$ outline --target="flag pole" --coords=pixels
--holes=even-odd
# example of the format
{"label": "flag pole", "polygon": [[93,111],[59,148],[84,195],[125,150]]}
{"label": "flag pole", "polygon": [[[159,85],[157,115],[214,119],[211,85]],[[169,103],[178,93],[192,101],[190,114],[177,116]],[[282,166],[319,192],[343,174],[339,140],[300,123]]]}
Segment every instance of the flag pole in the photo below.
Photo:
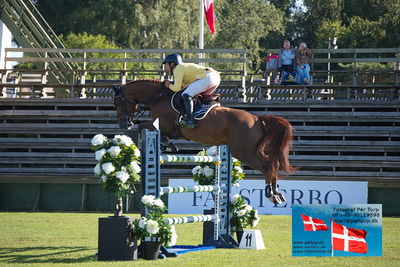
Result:
{"label": "flag pole", "polygon": [[331,219],[331,257],[335,256],[334,255],[333,244],[333,219]]}
{"label": "flag pole", "polygon": [[[199,15],[199,39],[198,48],[200,49],[204,49],[204,0],[200,0]],[[204,54],[203,53],[199,53],[198,56],[199,59],[203,59],[204,58]],[[200,61],[200,65],[202,65],[205,63],[201,62]]]}

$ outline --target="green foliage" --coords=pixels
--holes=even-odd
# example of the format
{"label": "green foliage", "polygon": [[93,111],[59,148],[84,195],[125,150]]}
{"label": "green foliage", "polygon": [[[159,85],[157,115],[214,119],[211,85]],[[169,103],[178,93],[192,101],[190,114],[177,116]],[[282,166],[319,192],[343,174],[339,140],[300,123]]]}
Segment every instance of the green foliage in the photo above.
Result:
{"label": "green foliage", "polygon": [[336,20],[332,21],[328,20],[324,20],[316,32],[316,43],[315,48],[327,48],[329,38],[335,37],[338,38],[338,43],[336,44],[340,47],[345,47],[344,40],[343,42],[345,36],[348,36],[348,29],[344,26],[340,20]]}
{"label": "green foliage", "polygon": [[[350,1],[338,0],[334,1],[326,0],[304,0],[305,11],[298,9],[293,15],[295,24],[300,25],[296,32],[292,33],[292,36],[299,35],[298,39],[306,41],[310,47],[319,48],[327,48],[328,37],[338,37],[338,48],[357,48],[380,47],[400,47],[400,2],[388,0],[381,1],[377,0],[358,0]],[[332,29],[328,28],[332,25]]]}
{"label": "green foliage", "polygon": [[230,220],[231,227],[232,231],[243,231],[247,227],[256,227],[261,217],[258,215],[258,211],[251,206],[247,204],[243,196],[236,194],[232,198],[230,205],[230,209],[232,216]]}
{"label": "green foliage", "polygon": [[[117,1],[107,0],[100,1],[90,0],[79,1],[59,0],[56,4],[51,0],[37,0],[37,6],[56,33],[66,36],[71,32],[76,34],[87,32],[93,35],[104,35],[112,43],[118,44],[119,47],[144,49],[149,48],[171,48],[175,49],[186,48],[197,48],[198,38],[199,2],[190,0],[141,0],[137,1],[121,0]],[[260,64],[260,54],[265,48],[260,46],[260,41],[272,32],[279,32],[283,30],[283,12],[267,1],[255,0],[220,0],[215,2],[216,21],[217,27],[216,34],[210,35],[205,25],[205,48],[246,48],[248,52],[248,57],[253,68]],[[80,46],[84,45],[78,38],[74,38]]]}
{"label": "green foliage", "polygon": [[316,35],[316,48],[327,48],[327,41],[330,37],[334,37],[338,38],[338,46],[343,48],[344,47],[362,48],[375,47],[379,47],[379,42],[385,37],[386,33],[381,27],[377,21],[370,21],[357,16],[350,18],[349,26],[345,26],[340,20],[330,21],[324,21],[317,30]]}
{"label": "green foliage", "polygon": [[216,33],[207,45],[211,48],[246,48],[251,69],[256,69],[261,63],[260,53],[265,52],[266,48],[260,46],[261,40],[272,32],[278,32],[283,30],[283,12],[271,4],[266,1],[254,0],[242,0],[228,1],[226,0],[217,2],[216,12],[217,20],[217,28]]}
{"label": "green foliage", "polygon": [[[65,36],[60,34],[60,38],[63,42],[66,48],[73,48],[82,49],[86,48],[91,49],[95,48],[102,49],[120,49],[120,47],[116,45],[112,42],[108,40],[106,36],[100,34],[96,35],[89,34],[85,32],[76,34],[74,33],[70,33]],[[111,62],[91,62],[86,64],[86,70],[117,70],[123,68],[123,63]],[[91,58],[122,58],[124,54],[118,53],[87,53],[86,57],[90,59]],[[75,57],[83,58],[85,54],[81,53],[76,53],[72,55]],[[118,75],[106,75],[110,79],[119,79]],[[103,75],[95,78],[105,79],[106,77]],[[79,63],[82,70],[83,68],[83,63]],[[89,73],[89,78],[93,78],[94,76]]]}
{"label": "green foliage", "polygon": [[362,19],[361,17],[356,16],[351,18],[348,28],[348,35],[344,36],[345,42],[348,45],[344,47],[352,47],[356,48],[361,47],[365,48],[370,47],[379,47],[378,42],[385,37],[385,31],[381,29],[381,27],[377,21],[370,21],[366,19]]}

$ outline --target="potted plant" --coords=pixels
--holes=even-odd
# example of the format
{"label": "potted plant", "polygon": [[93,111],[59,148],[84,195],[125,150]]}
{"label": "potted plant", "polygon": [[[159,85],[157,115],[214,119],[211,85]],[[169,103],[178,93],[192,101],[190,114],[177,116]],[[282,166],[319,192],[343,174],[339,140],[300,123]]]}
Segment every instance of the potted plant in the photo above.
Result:
{"label": "potted plant", "polygon": [[[201,163],[192,169],[193,179],[196,182],[200,185],[211,185],[215,184],[215,163]],[[232,167],[231,180],[232,186],[238,187],[239,185],[238,181],[243,179],[245,177],[245,173],[243,172],[242,163],[238,160],[232,156]],[[199,156],[217,156],[217,146],[213,146],[204,151],[204,149],[197,154]]]}
{"label": "potted plant", "polygon": [[240,243],[243,234],[243,230],[247,227],[254,227],[258,224],[260,217],[257,210],[252,207],[252,206],[247,204],[243,196],[239,195],[240,194],[235,194],[231,200],[230,206],[232,217],[230,220],[231,228],[232,231],[236,232],[238,243]]}
{"label": "potted plant", "polygon": [[121,216],[123,211],[122,204],[122,197],[125,197],[129,193],[135,192],[135,188],[134,183],[140,182],[140,177],[139,173],[141,172],[140,163],[140,151],[129,136],[121,135],[115,135],[113,139],[109,139],[105,136],[101,134],[96,134],[91,141],[92,148],[95,152],[95,158],[98,162],[94,168],[94,173],[99,177],[99,181],[103,184],[105,190],[114,194],[117,199],[115,209],[115,216]]}
{"label": "potted plant", "polygon": [[[131,235],[135,237],[137,240],[141,240],[141,245],[144,259],[150,260],[154,260],[158,258],[159,250],[161,245],[172,246],[176,244],[177,236],[174,225],[169,225],[165,222],[164,213],[166,208],[162,200],[151,195],[144,195],[141,200],[147,210],[147,215],[144,217],[138,218],[128,225],[128,229]],[[147,242],[146,239],[152,240]]]}

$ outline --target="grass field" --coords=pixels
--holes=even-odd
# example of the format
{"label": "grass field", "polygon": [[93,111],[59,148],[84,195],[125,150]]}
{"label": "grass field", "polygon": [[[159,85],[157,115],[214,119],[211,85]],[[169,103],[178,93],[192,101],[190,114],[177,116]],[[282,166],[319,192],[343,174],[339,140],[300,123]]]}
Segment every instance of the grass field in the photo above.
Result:
{"label": "grass field", "polygon": [[[36,266],[59,265],[82,266],[179,266],[183,267],[198,266],[217,267],[232,266],[363,266],[400,266],[400,218],[383,218],[383,257],[291,257],[291,216],[263,216],[258,227],[262,232],[266,249],[257,251],[253,250],[221,249],[188,253],[176,258],[169,258],[165,260],[151,261],[140,260],[129,262],[98,262],[95,254],[97,250],[97,236],[98,218],[107,216],[111,214],[85,213],[0,213],[0,266]],[[201,243],[202,229],[202,224],[177,225],[178,239],[178,244],[185,245],[196,245]]]}

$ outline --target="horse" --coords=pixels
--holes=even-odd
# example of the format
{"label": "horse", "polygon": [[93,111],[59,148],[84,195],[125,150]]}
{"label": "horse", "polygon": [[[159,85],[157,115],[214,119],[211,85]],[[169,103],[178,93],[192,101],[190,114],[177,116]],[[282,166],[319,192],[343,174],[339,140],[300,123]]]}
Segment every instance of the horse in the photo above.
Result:
{"label": "horse", "polygon": [[[289,151],[291,147],[293,132],[293,127],[287,120],[281,117],[269,115],[257,116],[246,111],[228,107],[218,106],[211,109],[205,118],[197,122],[197,126],[193,129],[181,128],[176,124],[179,114],[171,107],[171,99],[174,93],[160,81],[147,79],[134,81],[121,86],[113,86],[114,92],[114,105],[117,112],[117,118],[120,128],[127,129],[137,122],[144,110],[149,109],[151,118],[158,118],[162,137],[162,142],[168,146],[173,147],[168,138],[176,139],[183,138],[211,146],[228,144],[232,155],[253,169],[259,170],[264,176],[266,187],[265,195],[272,203],[279,204],[286,201],[283,195],[279,192],[277,182],[280,177],[280,170],[289,174],[297,170],[289,163]],[[139,128],[155,129],[152,123],[139,125]]]}

